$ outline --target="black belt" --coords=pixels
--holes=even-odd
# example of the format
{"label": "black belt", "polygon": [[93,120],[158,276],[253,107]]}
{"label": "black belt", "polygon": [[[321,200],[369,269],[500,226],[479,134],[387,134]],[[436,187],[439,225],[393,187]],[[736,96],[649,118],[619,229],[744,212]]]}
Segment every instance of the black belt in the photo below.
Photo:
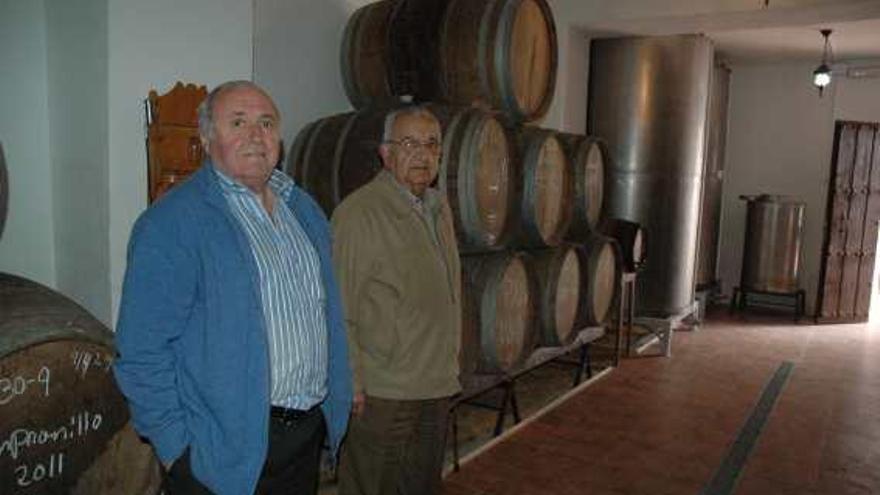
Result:
{"label": "black belt", "polygon": [[286,422],[297,421],[312,415],[319,410],[319,405],[316,405],[307,410],[294,409],[277,406],[270,406],[270,418],[281,420]]}

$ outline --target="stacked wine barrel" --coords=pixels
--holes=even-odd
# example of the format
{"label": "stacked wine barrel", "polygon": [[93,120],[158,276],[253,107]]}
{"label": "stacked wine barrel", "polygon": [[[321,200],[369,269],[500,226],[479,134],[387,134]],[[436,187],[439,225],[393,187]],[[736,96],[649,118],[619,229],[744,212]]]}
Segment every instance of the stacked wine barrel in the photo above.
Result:
{"label": "stacked wine barrel", "polygon": [[572,342],[581,327],[603,324],[616,293],[619,260],[611,240],[596,236],[602,215],[605,149],[601,140],[528,125],[544,116],[552,100],[556,77],[557,55],[555,24],[546,0],[384,0],[361,7],[350,18],[344,32],[340,57],[345,92],[356,111],[321,118],[302,129],[292,146],[284,169],[302,186],[313,194],[328,216],[347,195],[370,180],[382,167],[378,153],[387,114],[403,106],[403,99],[422,104],[436,116],[443,133],[443,146],[436,187],[445,193],[452,209],[463,269],[463,373],[507,373],[520,366],[537,346],[561,346]]}
{"label": "stacked wine barrel", "polygon": [[0,493],[31,494],[65,493],[80,494],[154,494],[159,492],[161,480],[160,467],[149,446],[141,441],[130,425],[127,404],[116,386],[110,367],[115,355],[111,332],[79,306],[50,289],[21,277],[0,273]]}

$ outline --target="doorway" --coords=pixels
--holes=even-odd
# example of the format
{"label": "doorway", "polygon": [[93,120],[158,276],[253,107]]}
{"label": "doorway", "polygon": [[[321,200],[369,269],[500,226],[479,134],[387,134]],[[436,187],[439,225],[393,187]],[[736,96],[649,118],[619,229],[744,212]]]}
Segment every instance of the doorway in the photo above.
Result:
{"label": "doorway", "polygon": [[868,322],[870,304],[875,295],[875,254],[877,250],[878,224],[880,217],[880,131],[880,124],[844,121],[836,121],[827,206],[816,322]]}

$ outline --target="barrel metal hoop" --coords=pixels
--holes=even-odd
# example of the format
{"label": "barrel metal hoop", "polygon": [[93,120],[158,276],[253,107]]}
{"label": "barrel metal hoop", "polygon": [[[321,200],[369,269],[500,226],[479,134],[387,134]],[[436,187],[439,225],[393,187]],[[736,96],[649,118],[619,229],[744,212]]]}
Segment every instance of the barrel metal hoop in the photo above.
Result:
{"label": "barrel metal hoop", "polygon": [[17,332],[13,333],[5,332],[0,333],[0,359],[31,346],[58,341],[71,340],[87,343],[91,343],[106,347],[115,355],[115,348],[112,335],[108,330],[98,335],[77,326],[70,326],[65,328],[51,327],[29,327],[26,332]]}
{"label": "barrel metal hoop", "polygon": [[512,77],[504,77],[512,74],[512,61],[510,53],[511,49],[510,43],[516,17],[516,12],[523,0],[507,1],[503,6],[500,16],[500,25],[496,33],[494,43],[494,56],[493,77],[497,82],[499,90],[499,98],[503,107],[507,108],[516,120],[528,119],[528,109],[521,107],[517,98]]}
{"label": "barrel metal hoop", "polygon": [[[480,247],[490,247],[491,245],[481,233],[485,229],[475,228],[476,224],[483,227],[477,202],[477,186],[476,181],[478,173],[477,166],[464,167],[464,174],[460,166],[457,179],[459,194],[459,204],[462,212],[462,216],[471,221],[463,222],[463,229],[468,242]],[[468,163],[477,164],[481,163],[476,158],[480,151],[478,144],[482,141],[483,125],[485,119],[473,116],[465,122],[464,137],[461,149],[462,154],[467,153]]]}

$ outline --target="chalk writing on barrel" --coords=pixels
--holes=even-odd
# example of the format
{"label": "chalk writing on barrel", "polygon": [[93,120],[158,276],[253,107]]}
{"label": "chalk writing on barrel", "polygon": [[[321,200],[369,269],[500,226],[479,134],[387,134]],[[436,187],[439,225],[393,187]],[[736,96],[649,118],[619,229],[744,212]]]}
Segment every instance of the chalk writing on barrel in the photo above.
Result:
{"label": "chalk writing on barrel", "polygon": [[27,449],[31,447],[63,442],[79,438],[99,429],[104,419],[101,414],[86,411],[74,414],[68,423],[47,429],[46,428],[38,429],[19,428],[11,431],[8,437],[0,443],[0,458],[7,454],[11,459],[16,459]]}
{"label": "chalk writing on barrel", "polygon": [[0,378],[0,405],[7,404],[15,398],[24,394],[33,386],[38,386],[44,397],[48,397],[50,392],[50,369],[46,366],[42,366],[36,376],[27,377],[21,375],[9,378],[5,377]]}
{"label": "chalk writing on barrel", "polygon": [[112,361],[109,356],[99,353],[81,350],[76,350],[71,353],[73,361],[74,370],[80,373],[84,378],[90,368],[94,368],[108,372],[111,369]]}
{"label": "chalk writing on barrel", "polygon": [[23,487],[31,486],[31,484],[61,476],[63,471],[65,454],[61,451],[50,455],[47,460],[30,464],[23,464],[16,467],[15,472],[16,482],[18,486]]}

